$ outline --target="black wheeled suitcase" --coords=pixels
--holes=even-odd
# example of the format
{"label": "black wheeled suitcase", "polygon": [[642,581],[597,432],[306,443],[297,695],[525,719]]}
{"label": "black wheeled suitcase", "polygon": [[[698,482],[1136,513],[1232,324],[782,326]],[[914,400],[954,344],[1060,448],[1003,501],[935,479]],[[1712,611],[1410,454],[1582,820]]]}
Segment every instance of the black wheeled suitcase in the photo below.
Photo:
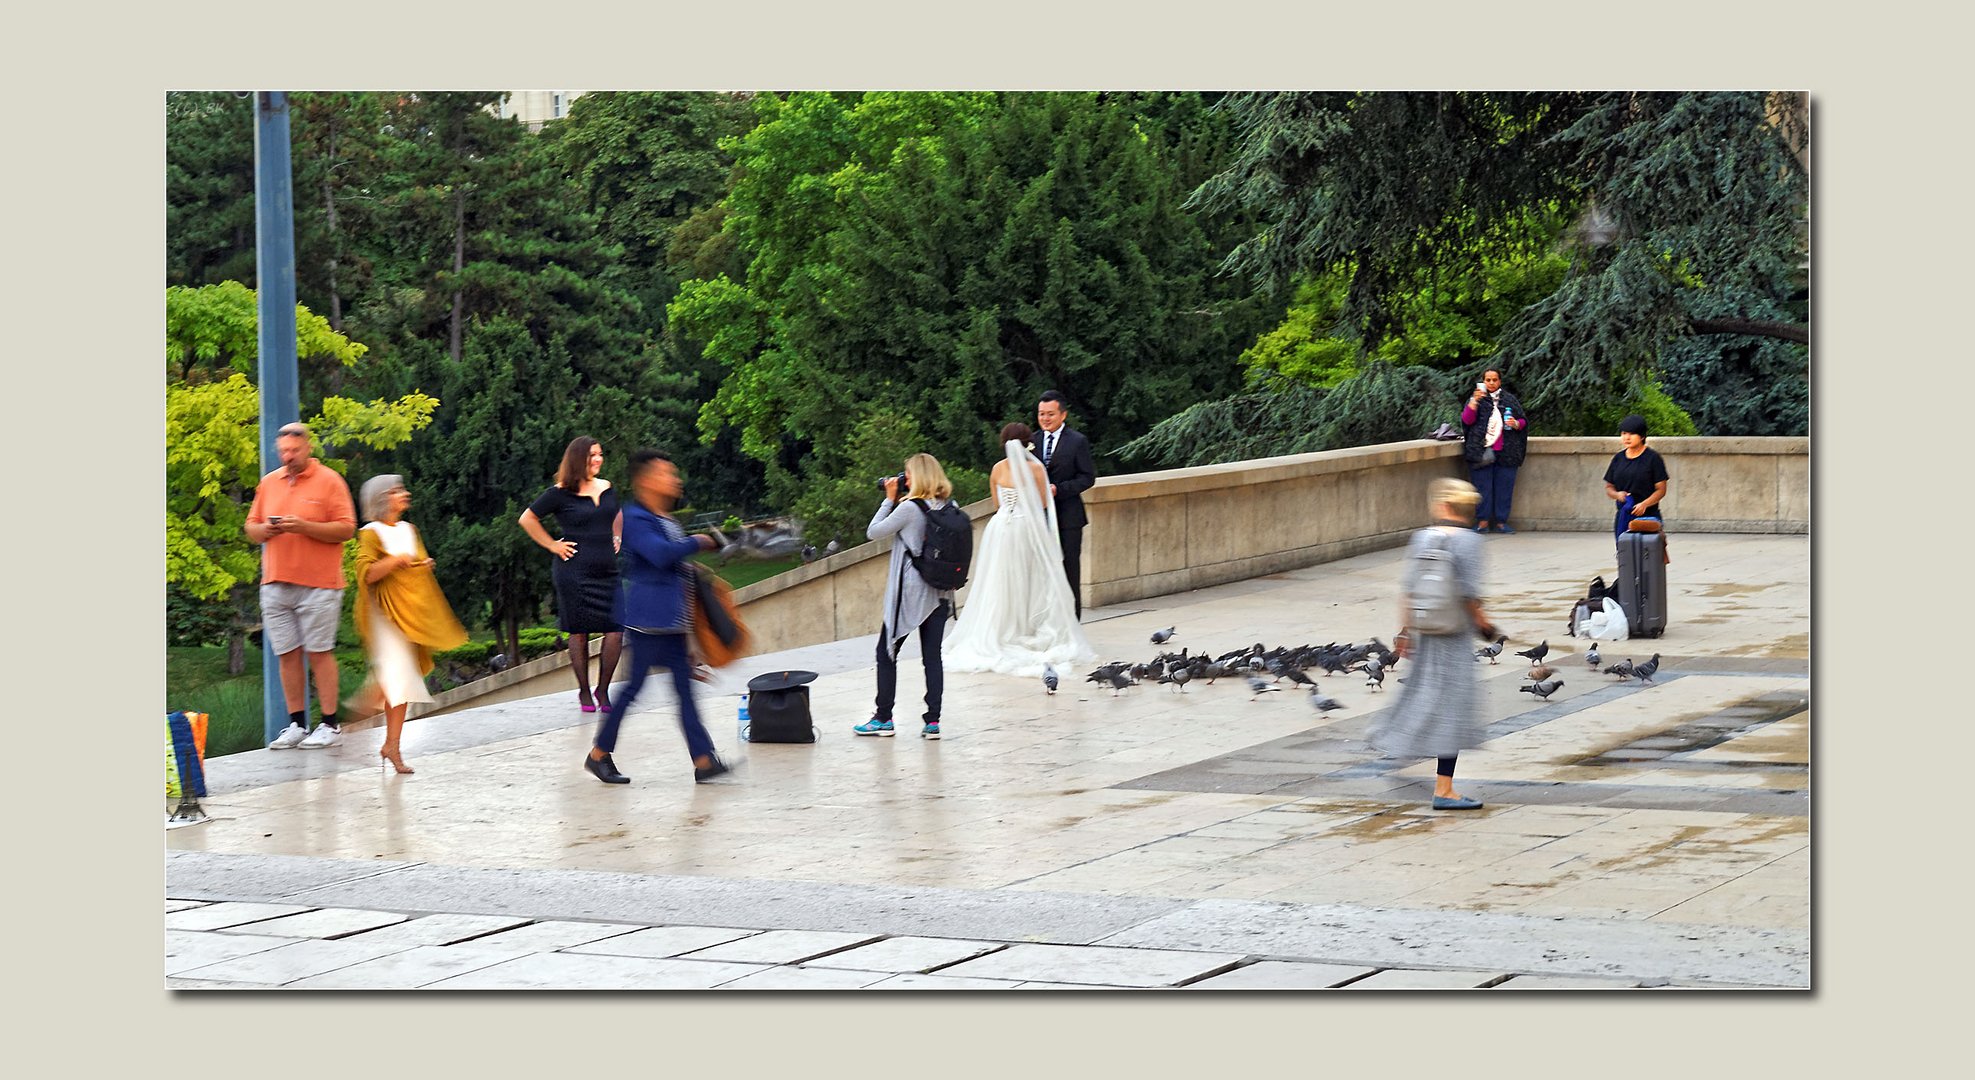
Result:
{"label": "black wheeled suitcase", "polygon": [[1627,617],[1630,637],[1660,638],[1667,624],[1667,575],[1663,534],[1655,532],[1628,532],[1618,538],[1617,549],[1618,558],[1617,591],[1619,602]]}

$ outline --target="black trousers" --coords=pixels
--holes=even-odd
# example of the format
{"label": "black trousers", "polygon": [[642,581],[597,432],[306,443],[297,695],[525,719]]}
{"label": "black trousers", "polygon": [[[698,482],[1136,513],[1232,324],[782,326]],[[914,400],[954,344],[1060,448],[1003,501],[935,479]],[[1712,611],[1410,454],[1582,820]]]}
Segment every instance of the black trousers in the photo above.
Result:
{"label": "black trousers", "polygon": [[1064,559],[1065,574],[1073,597],[1075,614],[1080,618],[1081,614],[1080,580],[1081,576],[1080,560],[1084,526],[1059,525],[1059,536]]}

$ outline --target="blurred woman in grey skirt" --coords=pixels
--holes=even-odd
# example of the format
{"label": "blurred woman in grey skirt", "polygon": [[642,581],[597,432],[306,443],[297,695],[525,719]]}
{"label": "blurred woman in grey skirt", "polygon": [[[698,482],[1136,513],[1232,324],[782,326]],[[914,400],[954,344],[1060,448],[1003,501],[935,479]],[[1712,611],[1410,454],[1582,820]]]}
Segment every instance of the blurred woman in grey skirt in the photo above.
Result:
{"label": "blurred woman in grey skirt", "polygon": [[[1392,757],[1436,757],[1438,761],[1432,807],[1449,810],[1478,809],[1484,804],[1455,793],[1452,780],[1458,753],[1485,741],[1485,725],[1480,716],[1480,696],[1472,640],[1496,638],[1498,631],[1482,609],[1477,588],[1482,578],[1481,541],[1473,530],[1473,516],[1481,496],[1469,482],[1443,477],[1429,485],[1428,501],[1432,524],[1415,533],[1409,545],[1402,584],[1401,625],[1393,651],[1413,662],[1391,708],[1373,719],[1367,735],[1371,746]],[[1413,624],[1423,621],[1424,594],[1433,587],[1423,576],[1435,573],[1436,556],[1447,569],[1456,613],[1447,630],[1432,633]]]}

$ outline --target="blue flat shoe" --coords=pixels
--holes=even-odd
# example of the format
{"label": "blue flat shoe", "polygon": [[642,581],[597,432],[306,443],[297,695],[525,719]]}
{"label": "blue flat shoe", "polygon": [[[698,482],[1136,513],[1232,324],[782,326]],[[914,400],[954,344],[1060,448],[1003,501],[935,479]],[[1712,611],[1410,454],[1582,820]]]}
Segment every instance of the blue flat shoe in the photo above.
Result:
{"label": "blue flat shoe", "polygon": [[1435,795],[1432,800],[1432,808],[1438,810],[1465,810],[1482,808],[1484,804],[1480,801],[1467,798],[1449,798]]}
{"label": "blue flat shoe", "polygon": [[1493,527],[1494,532],[1500,534],[1515,534],[1517,530],[1506,524],[1498,524]]}

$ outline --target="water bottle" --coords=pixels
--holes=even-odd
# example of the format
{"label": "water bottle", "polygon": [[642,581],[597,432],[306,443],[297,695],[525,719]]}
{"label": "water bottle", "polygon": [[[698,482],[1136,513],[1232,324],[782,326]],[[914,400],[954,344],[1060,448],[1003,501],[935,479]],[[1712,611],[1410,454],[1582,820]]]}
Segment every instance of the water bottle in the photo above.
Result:
{"label": "water bottle", "polygon": [[749,709],[749,697],[748,693],[743,693],[740,698],[737,725],[737,741],[742,742],[748,741],[748,729],[750,720]]}

